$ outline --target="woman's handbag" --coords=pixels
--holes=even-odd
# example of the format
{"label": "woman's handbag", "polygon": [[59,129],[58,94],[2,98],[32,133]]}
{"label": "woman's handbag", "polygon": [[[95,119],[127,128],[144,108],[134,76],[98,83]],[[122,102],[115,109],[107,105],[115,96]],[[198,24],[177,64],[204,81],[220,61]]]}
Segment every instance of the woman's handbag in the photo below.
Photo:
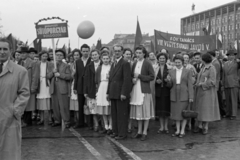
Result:
{"label": "woman's handbag", "polygon": [[182,117],[186,119],[193,118],[197,118],[198,114],[197,112],[191,110],[192,106],[193,103],[191,101],[188,106],[188,109],[187,110],[183,110],[182,113]]}

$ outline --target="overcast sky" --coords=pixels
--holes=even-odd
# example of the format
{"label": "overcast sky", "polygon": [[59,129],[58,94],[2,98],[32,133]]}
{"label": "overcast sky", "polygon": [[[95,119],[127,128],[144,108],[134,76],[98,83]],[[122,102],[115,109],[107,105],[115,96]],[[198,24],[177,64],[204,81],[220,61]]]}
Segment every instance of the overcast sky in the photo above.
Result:
{"label": "overcast sky", "polygon": [[[76,48],[78,45],[78,38],[76,30],[79,23],[85,20],[89,20],[93,22],[95,26],[95,33],[90,39],[86,40],[80,39],[80,45],[86,43],[92,46],[100,38],[102,39],[102,43],[107,43],[111,41],[115,33],[131,34],[136,32],[137,15],[138,16],[142,33],[148,33],[152,36],[154,29],[160,30],[166,32],[178,34],[180,33],[180,19],[189,15],[192,14],[191,7],[194,2],[195,6],[195,13],[199,12],[234,1],[232,0],[0,0],[0,15],[1,19],[0,24],[3,25],[2,30],[6,36],[10,33],[18,37],[25,42],[26,40],[30,43],[36,38],[36,32],[34,22],[36,22],[40,19],[54,16],[58,16],[69,21],[69,38],[62,38],[59,42],[59,47],[65,43],[67,45],[70,38],[71,48]],[[43,46],[47,47],[51,47],[51,40],[43,40]],[[59,21],[49,21],[49,23],[55,22]]]}

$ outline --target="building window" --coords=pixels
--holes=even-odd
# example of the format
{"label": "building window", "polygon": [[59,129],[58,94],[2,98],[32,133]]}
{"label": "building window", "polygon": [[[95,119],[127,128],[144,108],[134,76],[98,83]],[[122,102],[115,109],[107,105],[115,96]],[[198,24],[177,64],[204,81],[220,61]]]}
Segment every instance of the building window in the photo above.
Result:
{"label": "building window", "polygon": [[227,31],[227,26],[223,26],[225,27],[225,31]]}
{"label": "building window", "polygon": [[231,25],[229,25],[229,32],[231,29]]}

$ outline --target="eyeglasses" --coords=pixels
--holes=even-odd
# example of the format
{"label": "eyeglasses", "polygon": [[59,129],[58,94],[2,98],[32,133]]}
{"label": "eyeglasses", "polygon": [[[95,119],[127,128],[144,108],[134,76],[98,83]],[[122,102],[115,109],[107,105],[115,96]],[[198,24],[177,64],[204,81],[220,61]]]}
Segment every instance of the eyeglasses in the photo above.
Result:
{"label": "eyeglasses", "polygon": [[123,50],[114,50],[114,52],[121,52]]}

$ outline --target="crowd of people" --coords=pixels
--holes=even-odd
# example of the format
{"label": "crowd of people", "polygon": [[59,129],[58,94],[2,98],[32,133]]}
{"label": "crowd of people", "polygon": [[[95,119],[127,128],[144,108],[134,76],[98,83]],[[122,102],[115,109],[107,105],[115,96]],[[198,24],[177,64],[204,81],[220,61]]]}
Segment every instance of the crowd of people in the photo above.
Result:
{"label": "crowd of people", "polygon": [[[13,62],[25,68],[28,72],[30,96],[22,118],[22,127],[26,127],[32,125],[34,120],[39,125],[47,123],[53,127],[60,126],[62,122],[67,127],[80,128],[87,127],[93,131],[108,135],[117,140],[121,140],[127,138],[128,133],[133,131],[134,126],[138,131],[131,138],[138,138],[142,141],[147,139],[150,119],[154,119],[159,121],[159,128],[156,132],[159,134],[169,134],[169,120],[172,120],[171,125],[175,127],[175,132],[170,136],[183,138],[185,135],[186,126],[195,133],[208,134],[208,123],[227,117],[232,120],[236,118],[239,99],[239,75],[240,61],[237,57],[237,51],[233,50],[229,50],[224,58],[220,54],[218,50],[209,51],[205,53],[197,52],[178,52],[171,56],[165,48],[156,53],[152,52],[148,53],[144,46],[140,45],[134,49],[134,53],[130,48],[124,48],[120,45],[114,45],[111,50],[107,47],[100,48],[102,50],[91,49],[87,44],[83,44],[80,49],[74,49],[70,54],[66,55],[65,51],[61,49],[55,50],[56,62],[56,67],[53,61],[53,54],[52,50],[38,53],[34,48],[22,47],[13,53],[11,58]],[[182,114],[182,110],[192,110],[198,113],[197,118],[191,119],[184,118]]]}

